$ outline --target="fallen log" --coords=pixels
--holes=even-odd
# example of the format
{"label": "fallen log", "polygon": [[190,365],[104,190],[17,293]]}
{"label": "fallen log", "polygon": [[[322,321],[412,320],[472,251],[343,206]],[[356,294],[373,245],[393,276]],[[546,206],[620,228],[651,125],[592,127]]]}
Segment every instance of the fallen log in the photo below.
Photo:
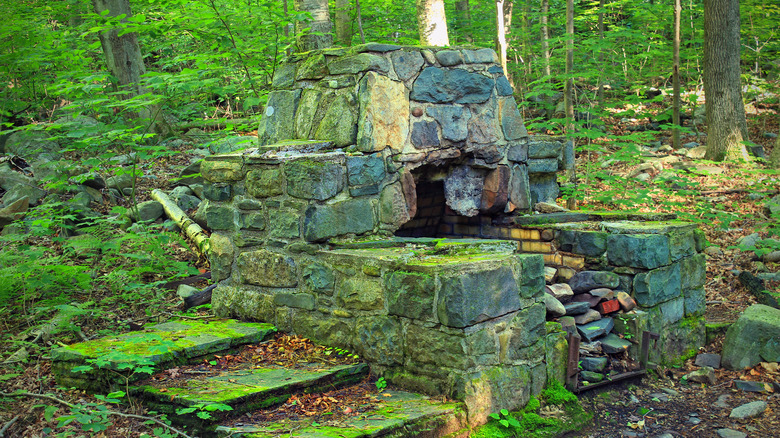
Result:
{"label": "fallen log", "polygon": [[178,288],[179,285],[185,284],[187,285],[201,281],[206,280],[211,278],[211,272],[206,272],[204,273],[177,280],[167,282],[161,286],[161,288],[174,290]]}
{"label": "fallen log", "polygon": [[202,228],[185,214],[165,193],[157,189],[153,189],[151,193],[151,198],[161,203],[166,214],[170,218],[174,221],[191,241],[196,245],[199,252],[204,256],[208,256],[209,250],[209,239]]}
{"label": "fallen log", "polygon": [[192,295],[184,298],[184,310],[194,307],[211,302],[212,292],[218,285],[214,284],[207,287],[199,292]]}

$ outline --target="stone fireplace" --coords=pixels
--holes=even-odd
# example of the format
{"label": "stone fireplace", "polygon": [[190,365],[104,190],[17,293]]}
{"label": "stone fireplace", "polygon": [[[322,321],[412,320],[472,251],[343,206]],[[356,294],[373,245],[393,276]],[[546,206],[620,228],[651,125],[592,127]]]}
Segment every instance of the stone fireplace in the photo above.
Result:
{"label": "stone fireplace", "polygon": [[483,423],[492,411],[520,408],[552,378],[564,381],[567,356],[566,336],[559,323],[547,322],[544,302],[545,266],[564,282],[583,269],[608,272],[640,303],[639,311],[625,316],[623,331],[650,329],[660,334],[663,347],[653,351],[653,360],[673,360],[703,343],[704,265],[702,237],[694,225],[666,219],[590,213],[530,214],[536,201],[554,202],[558,194],[556,175],[562,163],[562,142],[552,137],[528,137],[510,87],[491,49],[441,49],[369,44],[348,49],[329,49],[293,56],[275,72],[257,148],[206,158],[201,167],[207,199],[198,212],[210,229],[212,278],[220,284],[213,294],[213,307],[217,313],[264,321],[328,345],[355,351],[390,382],[431,394],[443,394],[466,402],[470,423]]}

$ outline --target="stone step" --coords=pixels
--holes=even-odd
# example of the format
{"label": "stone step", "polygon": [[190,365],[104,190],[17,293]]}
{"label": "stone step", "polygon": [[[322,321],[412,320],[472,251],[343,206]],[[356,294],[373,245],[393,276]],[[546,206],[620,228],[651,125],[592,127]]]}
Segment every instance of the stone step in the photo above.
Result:
{"label": "stone step", "polygon": [[268,438],[288,437],[327,438],[337,437],[346,438],[371,437],[414,437],[431,438],[446,437],[450,438],[467,437],[469,433],[467,425],[465,410],[462,403],[437,401],[421,395],[398,390],[387,390],[381,394],[375,406],[365,411],[320,422],[310,419],[294,421],[260,423],[244,422],[239,426],[220,426],[215,429],[219,437]]}
{"label": "stone step", "polygon": [[228,319],[216,320],[180,320],[157,324],[147,324],[143,330],[55,348],[51,352],[52,370],[59,385],[78,388],[93,392],[107,393],[118,387],[147,377],[152,373],[191,361],[195,358],[208,354],[235,348],[241,345],[261,342],[276,332],[275,326],[263,323],[246,323]]}
{"label": "stone step", "polygon": [[[150,408],[158,412],[166,414],[172,421],[192,427],[200,431],[208,431],[216,423],[255,410],[275,406],[285,402],[294,394],[320,392],[356,383],[364,378],[369,372],[368,364],[362,363],[327,366],[320,363],[307,363],[296,368],[278,367],[261,367],[253,368],[251,364],[224,372],[211,373],[205,377],[199,377],[195,374],[188,374],[176,379],[156,381],[138,388],[144,403]],[[180,412],[188,408],[193,412]]]}

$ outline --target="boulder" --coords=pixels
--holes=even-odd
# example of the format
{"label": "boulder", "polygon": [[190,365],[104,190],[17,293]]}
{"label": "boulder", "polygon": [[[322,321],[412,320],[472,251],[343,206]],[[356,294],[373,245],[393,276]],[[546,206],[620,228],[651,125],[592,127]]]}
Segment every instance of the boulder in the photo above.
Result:
{"label": "boulder", "polygon": [[744,311],[737,321],[728,329],[724,343],[722,355],[722,364],[726,369],[739,370],[753,366],[763,361],[770,362],[780,362],[780,310],[761,304],[754,304]]}

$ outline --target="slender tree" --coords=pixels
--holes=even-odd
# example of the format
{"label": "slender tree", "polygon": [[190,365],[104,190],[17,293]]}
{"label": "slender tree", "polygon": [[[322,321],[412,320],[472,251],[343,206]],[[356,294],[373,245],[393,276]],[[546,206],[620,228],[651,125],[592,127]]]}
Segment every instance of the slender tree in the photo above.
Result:
{"label": "slender tree", "polygon": [[[567,128],[566,128],[568,140],[566,146],[569,150],[565,154],[570,158],[570,162],[565,163],[568,182],[573,185],[576,183],[575,166],[574,118],[573,101],[574,96],[573,77],[574,41],[574,7],[573,0],[567,0],[566,5],[566,64],[565,68],[566,76],[564,91],[565,112]],[[576,208],[576,200],[573,196],[567,199],[567,208],[572,209]]]}
{"label": "slender tree", "polygon": [[305,23],[300,21],[296,22],[296,37],[299,52],[304,52],[319,49],[331,47],[333,42],[332,27],[330,17],[328,0],[294,0],[295,10],[302,12],[308,12],[312,17],[311,21]]}
{"label": "slender tree", "polygon": [[420,44],[426,46],[448,46],[449,42],[444,4],[444,0],[416,0],[418,28],[420,37]]}
{"label": "slender tree", "polygon": [[345,46],[350,46],[352,35],[350,13],[350,0],[336,0],[335,5],[336,5],[335,20],[335,33],[338,44]]}
{"label": "slender tree", "polygon": [[500,62],[505,76],[509,77],[507,66],[507,52],[506,31],[504,9],[504,0],[496,0],[496,29],[497,33],[496,44]]}
{"label": "slender tree", "polygon": [[473,38],[471,32],[471,12],[470,7],[469,0],[458,0],[456,4],[456,9],[458,21],[458,27],[462,34],[464,39],[469,42],[473,42]]}
{"label": "slender tree", "polygon": [[673,142],[672,146],[675,150],[680,148],[680,119],[681,96],[680,95],[680,66],[681,12],[682,14],[681,0],[675,0],[674,13],[673,60],[673,124],[676,126],[673,129]]}
{"label": "slender tree", "polygon": [[[541,43],[543,62],[544,76],[547,77],[547,81],[551,81],[551,55],[549,45],[549,28],[548,24],[549,8],[549,0],[541,0],[541,12],[540,16],[541,32]],[[554,109],[553,100],[553,96],[549,95],[545,95],[545,100],[547,103],[547,116],[548,118],[552,117]]]}
{"label": "slender tree", "polygon": [[[128,32],[120,35],[120,28],[114,28],[100,33],[99,37],[106,61],[107,67],[113,78],[115,90],[120,92],[123,99],[128,99],[147,93],[146,89],[142,86],[141,77],[146,72],[140,47],[138,41],[138,35],[134,32]],[[115,17],[123,15],[122,22],[126,22],[132,15],[129,0],[92,0],[93,9],[97,14]],[[170,134],[170,128],[164,120],[158,105],[148,105],[135,113],[127,113],[133,118],[152,120],[152,131],[163,135]]]}
{"label": "slender tree", "polygon": [[748,140],[746,120],[741,91],[740,76],[740,21],[739,0],[704,0],[704,81],[707,126],[706,159],[720,161],[725,159],[739,158],[749,161],[746,148],[743,142]]}

